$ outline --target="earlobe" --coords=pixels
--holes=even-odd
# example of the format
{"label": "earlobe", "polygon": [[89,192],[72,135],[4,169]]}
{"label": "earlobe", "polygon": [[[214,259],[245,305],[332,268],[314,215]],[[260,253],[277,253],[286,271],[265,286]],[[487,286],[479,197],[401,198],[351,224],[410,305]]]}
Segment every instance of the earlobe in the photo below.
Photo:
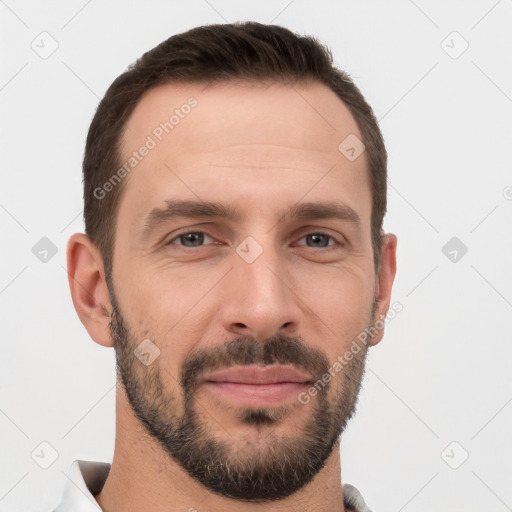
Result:
{"label": "earlobe", "polygon": [[393,282],[396,274],[396,257],[397,237],[393,234],[386,234],[383,238],[379,270],[376,276],[375,291],[377,303],[375,314],[374,323],[378,322],[380,327],[371,339],[370,345],[375,345],[382,340],[384,333],[384,321],[389,309]]}
{"label": "earlobe", "polygon": [[67,265],[68,279],[73,303],[79,317],[92,339],[101,345],[109,347],[113,346],[109,328],[110,316],[112,309],[104,274],[103,261],[100,253],[88,236],[82,233],[75,233],[69,240],[67,247]]}

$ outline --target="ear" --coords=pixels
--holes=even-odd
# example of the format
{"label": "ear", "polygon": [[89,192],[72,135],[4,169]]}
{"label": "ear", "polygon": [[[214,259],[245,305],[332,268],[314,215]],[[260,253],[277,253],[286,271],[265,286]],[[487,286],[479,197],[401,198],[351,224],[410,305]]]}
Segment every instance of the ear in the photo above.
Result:
{"label": "ear", "polygon": [[376,277],[375,290],[376,307],[373,322],[375,323],[380,320],[379,325],[382,324],[380,328],[376,329],[370,341],[371,346],[375,345],[382,340],[384,333],[384,320],[389,310],[392,287],[396,272],[396,255],[397,237],[393,234],[386,234],[383,238],[380,263]]}
{"label": "ear", "polygon": [[68,240],[67,251],[67,265],[68,279],[72,298],[75,309],[81,321],[94,341],[103,346],[109,347],[113,346],[109,328],[110,316],[112,309],[104,272],[103,261],[100,253],[87,235],[80,233],[76,233]]}

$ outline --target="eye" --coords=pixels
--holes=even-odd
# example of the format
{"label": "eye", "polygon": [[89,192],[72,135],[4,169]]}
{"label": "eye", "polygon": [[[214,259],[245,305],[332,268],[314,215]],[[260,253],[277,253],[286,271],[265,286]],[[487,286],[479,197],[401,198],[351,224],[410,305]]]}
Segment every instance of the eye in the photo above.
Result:
{"label": "eye", "polygon": [[[205,237],[213,241],[214,239],[209,235],[204,232],[198,231],[190,231],[188,232],[184,232],[178,235],[167,243],[166,245],[180,245],[187,248],[196,248],[205,245]],[[303,236],[300,240],[306,239],[306,246],[313,248],[336,248],[336,246],[343,246],[344,244],[338,241],[332,236],[326,233],[320,232],[312,232]],[[329,241],[335,242],[330,244]],[[305,244],[297,244],[301,246]]]}
{"label": "eye", "polygon": [[[335,240],[333,236],[327,234],[322,232],[311,232],[302,237],[300,240],[305,239],[313,244],[307,246],[313,248],[317,247],[322,248],[330,246],[331,247],[337,245],[343,245]],[[335,242],[333,244],[329,244],[329,239]]]}
{"label": "eye", "polygon": [[203,232],[197,231],[192,232],[185,232],[179,235],[173,239],[169,241],[167,245],[172,244],[177,240],[182,242],[174,245],[181,245],[185,247],[193,248],[195,247],[199,247],[204,244],[205,236],[213,240],[213,238]]}

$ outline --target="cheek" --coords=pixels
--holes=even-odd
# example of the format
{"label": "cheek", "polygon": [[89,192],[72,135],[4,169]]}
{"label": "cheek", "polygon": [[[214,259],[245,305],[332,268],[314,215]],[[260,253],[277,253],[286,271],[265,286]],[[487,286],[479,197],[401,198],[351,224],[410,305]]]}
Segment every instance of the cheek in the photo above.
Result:
{"label": "cheek", "polygon": [[[338,355],[342,354],[357,336],[367,328],[370,318],[374,295],[374,286],[371,278],[372,272],[354,265],[345,265],[336,269],[331,267],[307,276],[302,272],[300,280],[300,291],[297,295],[302,298],[306,307],[304,312],[317,328],[307,325],[309,321],[303,326],[313,342],[316,338],[331,360],[335,360]],[[327,339],[331,342],[323,341]]]}
{"label": "cheek", "polygon": [[208,290],[210,279],[206,276],[199,274],[193,264],[170,267],[153,263],[137,256],[127,257],[120,256],[115,267],[116,272],[114,277],[116,296],[125,316],[131,320],[131,324],[139,330],[146,329],[161,336],[172,329],[182,318],[186,318],[187,313]]}
{"label": "cheek", "polygon": [[179,375],[179,364],[203,338],[208,323],[212,321],[212,314],[218,310],[218,304],[211,308],[211,302],[205,300],[208,292],[218,280],[213,278],[210,273],[202,277],[197,271],[181,269],[153,269],[149,266],[129,273],[127,275],[141,275],[140,281],[136,283],[125,280],[118,298],[124,316],[129,323],[132,334],[141,339],[149,338],[160,349],[160,365],[171,375],[169,385],[174,388]]}

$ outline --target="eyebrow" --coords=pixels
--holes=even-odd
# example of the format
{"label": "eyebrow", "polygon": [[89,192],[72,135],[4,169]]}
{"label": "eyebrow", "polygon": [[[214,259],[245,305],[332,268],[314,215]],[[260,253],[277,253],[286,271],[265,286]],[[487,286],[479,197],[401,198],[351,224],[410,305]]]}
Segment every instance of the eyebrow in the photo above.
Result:
{"label": "eyebrow", "polygon": [[[165,208],[155,208],[146,216],[141,232],[141,238],[146,239],[159,226],[171,220],[178,218],[189,218],[193,219],[212,218],[225,219],[233,221],[241,221],[246,217],[238,209],[219,202],[193,201],[187,200],[167,200]],[[353,223],[359,227],[361,223],[360,216],[349,205],[333,201],[325,202],[307,202],[294,204],[290,208],[279,211],[277,216],[280,221],[286,217],[311,220],[320,219],[336,219]]]}

